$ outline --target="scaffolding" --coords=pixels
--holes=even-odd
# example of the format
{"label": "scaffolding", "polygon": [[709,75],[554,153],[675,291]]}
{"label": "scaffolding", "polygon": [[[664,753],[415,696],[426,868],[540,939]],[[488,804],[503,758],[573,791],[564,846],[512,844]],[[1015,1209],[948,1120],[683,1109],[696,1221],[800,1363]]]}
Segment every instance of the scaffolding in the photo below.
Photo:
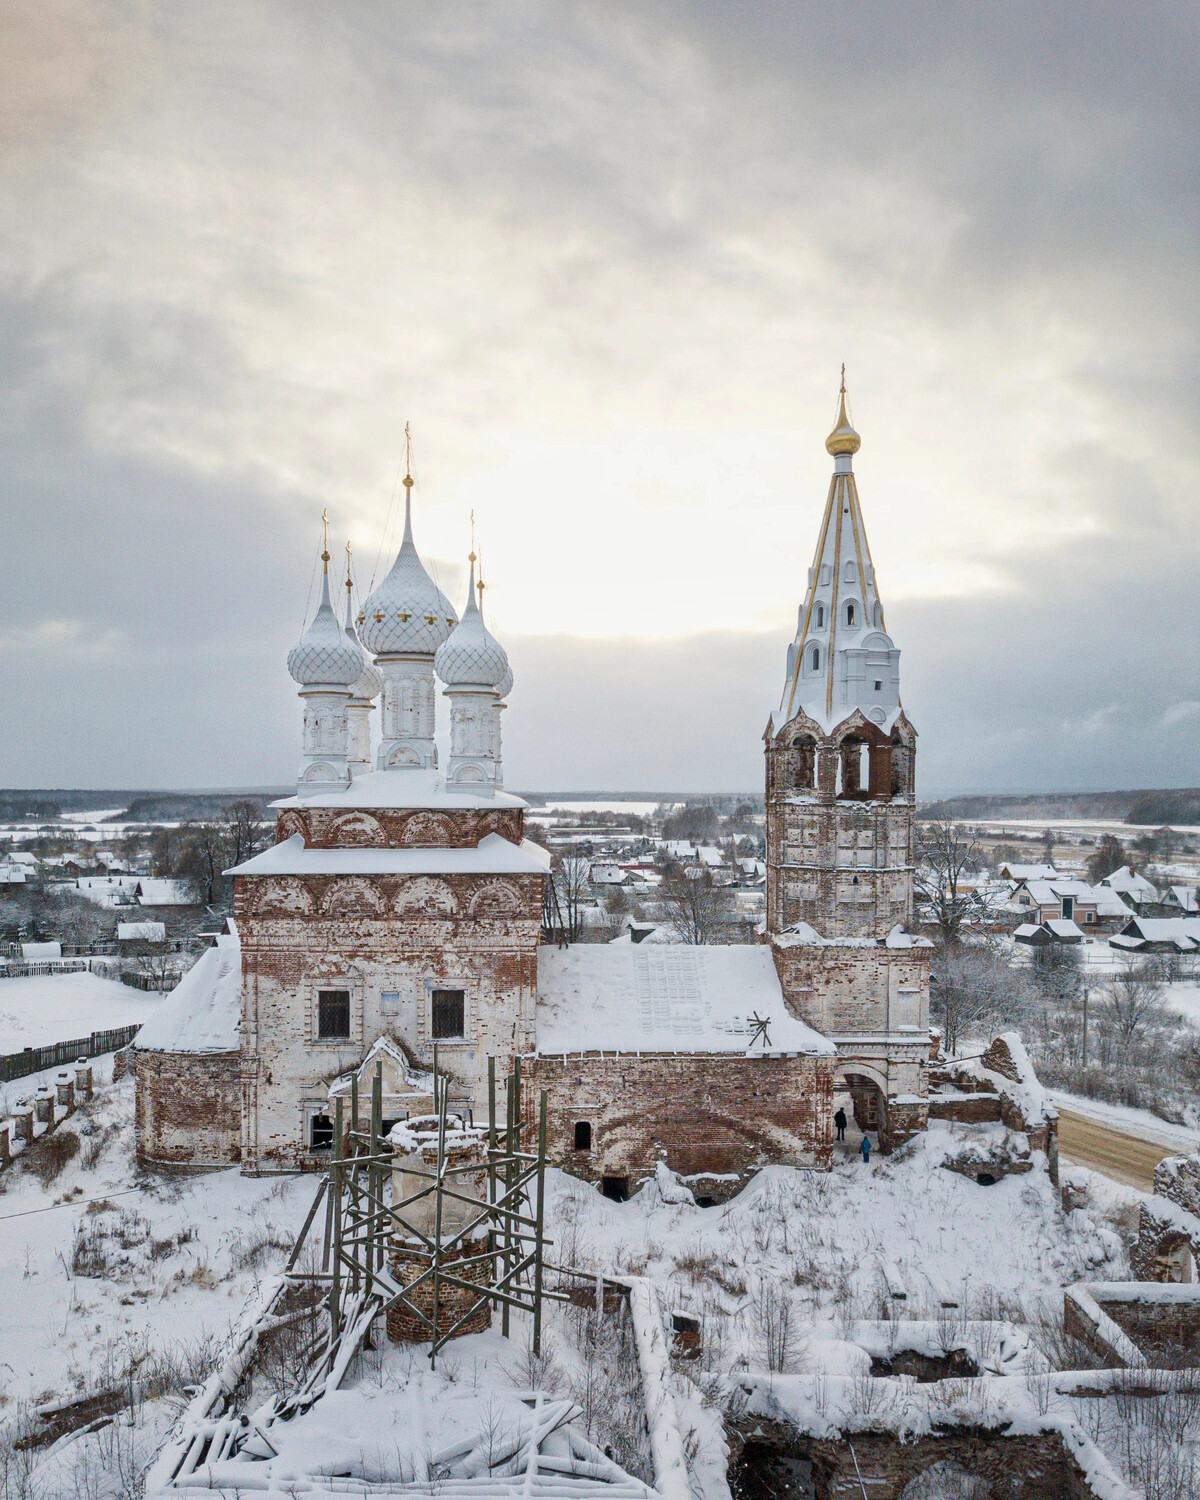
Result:
{"label": "scaffolding", "polygon": [[[415,1190],[388,1201],[395,1153],[382,1128],[382,1064],[375,1067],[368,1110],[362,1111],[357,1075],[352,1080],[347,1121],[342,1098],[336,1099],[332,1158],[293,1250],[287,1273],[292,1282],[324,1283],[329,1334],[304,1386],[307,1392],[325,1381],[392,1309],[401,1308],[429,1338],[431,1360],[484,1309],[500,1308],[502,1333],[508,1337],[512,1310],[530,1313],[534,1354],[541,1353],[542,1305],[547,1294],[560,1301],[569,1295],[560,1288],[548,1293],[544,1285],[544,1195],[547,1094],[539,1094],[535,1139],[526,1142],[520,1057],[509,1076],[498,1083],[494,1057],[488,1059],[488,1116],[485,1139],[472,1120],[467,1129],[487,1144],[482,1161],[457,1162],[446,1137],[461,1136],[461,1121],[450,1109],[450,1079],[438,1066],[435,1052],[433,1080],[436,1156],[428,1167],[405,1161],[404,1176],[418,1180]],[[297,1266],[323,1203],[324,1225],[318,1270]],[[388,1255],[398,1244],[417,1275],[400,1280]],[[470,1178],[485,1178],[485,1196],[470,1192]],[[498,1091],[503,1090],[503,1123],[498,1110]]]}

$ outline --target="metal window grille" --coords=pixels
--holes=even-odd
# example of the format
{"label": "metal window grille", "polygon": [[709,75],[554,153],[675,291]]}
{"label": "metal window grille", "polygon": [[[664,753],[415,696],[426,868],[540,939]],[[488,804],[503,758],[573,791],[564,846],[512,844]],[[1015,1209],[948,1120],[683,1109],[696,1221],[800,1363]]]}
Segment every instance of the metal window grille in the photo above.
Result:
{"label": "metal window grille", "polygon": [[432,1036],[433,1040],[460,1038],[464,1037],[465,1013],[465,995],[462,989],[433,989],[432,994]]}
{"label": "metal window grille", "polygon": [[350,992],[346,990],[320,990],[318,994],[318,1039],[333,1039],[348,1038],[350,1034]]}

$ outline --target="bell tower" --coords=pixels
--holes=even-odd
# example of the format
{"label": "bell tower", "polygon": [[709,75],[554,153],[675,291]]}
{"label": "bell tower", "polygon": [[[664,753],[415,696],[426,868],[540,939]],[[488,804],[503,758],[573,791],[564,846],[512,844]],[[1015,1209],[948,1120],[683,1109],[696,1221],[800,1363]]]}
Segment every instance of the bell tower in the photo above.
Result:
{"label": "bell tower", "polygon": [[900,703],[900,653],[888,634],[852,466],[862,441],[849,420],[844,371],[835,426],[825,444],[835,463],[794,639],[788,648],[782,696],[765,732],[767,891],[766,931],[789,1007],[836,1043],[852,1089],[873,1090],[884,1150],[926,1123],[925,1061],[928,1056],[929,940],[913,935],[915,732]]}

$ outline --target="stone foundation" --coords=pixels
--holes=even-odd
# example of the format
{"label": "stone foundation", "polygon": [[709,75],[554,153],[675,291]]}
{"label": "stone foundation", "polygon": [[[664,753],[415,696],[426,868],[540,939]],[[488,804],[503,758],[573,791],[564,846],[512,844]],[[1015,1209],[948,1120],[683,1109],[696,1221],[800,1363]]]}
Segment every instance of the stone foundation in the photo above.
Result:
{"label": "stone foundation", "polygon": [[869,1431],[853,1433],[850,1443],[841,1439],[813,1439],[778,1423],[762,1421],[743,1435],[731,1430],[730,1486],[737,1500],[785,1500],[811,1493],[819,1500],[868,1495],[874,1500],[899,1500],[908,1485],[938,1464],[957,1465],[959,1470],[990,1485],[989,1494],[1009,1500],[1090,1500],[1096,1493],[1057,1432],[1010,1436],[998,1429],[964,1426],[914,1438]]}

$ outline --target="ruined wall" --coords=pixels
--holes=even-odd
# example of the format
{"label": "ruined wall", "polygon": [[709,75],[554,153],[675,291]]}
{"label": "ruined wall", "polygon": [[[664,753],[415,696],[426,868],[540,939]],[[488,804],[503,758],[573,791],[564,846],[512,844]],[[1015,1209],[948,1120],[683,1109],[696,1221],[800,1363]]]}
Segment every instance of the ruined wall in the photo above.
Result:
{"label": "ruined wall", "polygon": [[135,1127],[137,1154],[141,1162],[200,1170],[225,1167],[241,1160],[241,1104],[240,1059],[237,1053],[183,1054],[133,1050],[136,1085]]}
{"label": "ruined wall", "polygon": [[[329,1081],[358,1063],[364,1049],[380,1035],[392,1036],[426,1067],[432,1064],[431,993],[436,986],[465,991],[465,1038],[438,1042],[440,1066],[453,1077],[455,1094],[485,1103],[487,1055],[505,1072],[515,1054],[532,1048],[543,877],[539,875],[243,877],[236,880],[235,911],[241,937],[243,972],[243,1152],[246,1171],[288,1170],[312,1164],[306,1149],[306,1121],[325,1101]],[[326,987],[350,991],[350,1035],[342,1040],[322,1040],[318,1035],[317,991]]]}
{"label": "ruined wall", "polygon": [[[726,1197],[739,1190],[747,1178],[766,1163],[827,1168],[832,1156],[832,1084],[835,1059],[827,1056],[640,1054],[589,1053],[566,1056],[535,1056],[523,1060],[526,1118],[533,1127],[539,1089],[548,1091],[548,1161],[588,1180],[629,1177],[631,1190],[662,1161],[685,1178],[703,1177],[691,1185],[698,1196]],[[575,1125],[580,1121],[591,1125],[591,1149],[575,1150]]]}
{"label": "ruined wall", "polygon": [[775,1423],[760,1421],[744,1436],[733,1432],[731,1476],[735,1492],[789,1494],[785,1467],[772,1473],[771,1465],[783,1459],[798,1459],[812,1466],[813,1491],[818,1500],[869,1494],[872,1500],[900,1500],[907,1486],[938,1463],[952,1463],[989,1485],[988,1495],[1014,1500],[1090,1500],[1096,1494],[1057,1431],[1009,1436],[999,1428],[968,1427],[950,1428],[917,1437],[859,1430],[852,1434],[853,1451],[844,1439],[813,1439]]}

